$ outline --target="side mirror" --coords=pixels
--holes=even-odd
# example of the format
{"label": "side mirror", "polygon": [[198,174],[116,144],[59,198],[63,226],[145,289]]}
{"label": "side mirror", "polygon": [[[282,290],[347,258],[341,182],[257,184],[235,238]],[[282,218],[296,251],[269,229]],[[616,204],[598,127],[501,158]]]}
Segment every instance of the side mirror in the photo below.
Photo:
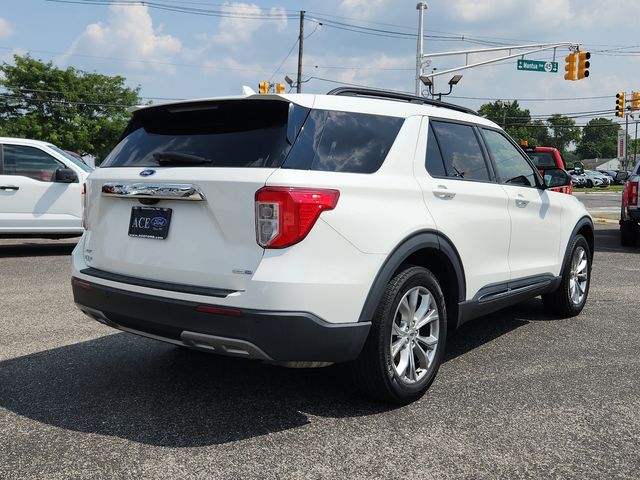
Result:
{"label": "side mirror", "polygon": [[555,168],[549,168],[542,171],[544,182],[546,188],[552,188],[566,186],[571,183],[571,177],[564,169],[553,167]]}
{"label": "side mirror", "polygon": [[580,175],[584,174],[584,165],[580,162],[576,162],[574,165],[574,172],[576,175]]}
{"label": "side mirror", "polygon": [[72,169],[66,168],[60,168],[55,171],[54,181],[57,183],[71,183],[78,182],[78,177],[76,173]]}

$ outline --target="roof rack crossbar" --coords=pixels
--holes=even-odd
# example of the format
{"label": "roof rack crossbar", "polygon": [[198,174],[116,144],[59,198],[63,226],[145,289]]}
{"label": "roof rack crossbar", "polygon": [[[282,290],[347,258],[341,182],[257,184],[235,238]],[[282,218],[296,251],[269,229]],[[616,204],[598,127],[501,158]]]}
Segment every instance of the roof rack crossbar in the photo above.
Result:
{"label": "roof rack crossbar", "polygon": [[449,109],[478,116],[476,111],[465,107],[438,100],[401,93],[376,89],[349,87],[338,87],[328,92],[327,95],[338,95],[362,97],[378,98],[430,105]]}

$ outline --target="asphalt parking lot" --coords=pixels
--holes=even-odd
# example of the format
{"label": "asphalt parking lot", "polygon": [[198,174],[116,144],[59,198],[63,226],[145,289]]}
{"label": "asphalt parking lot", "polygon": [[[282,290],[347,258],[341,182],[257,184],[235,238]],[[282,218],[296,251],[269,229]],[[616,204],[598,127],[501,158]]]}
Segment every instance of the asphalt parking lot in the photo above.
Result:
{"label": "asphalt parking lot", "polygon": [[619,247],[617,224],[597,225],[597,244],[590,297],[583,314],[573,319],[551,318],[544,313],[539,299],[469,323],[449,339],[447,358],[427,396],[412,405],[396,409],[361,398],[340,366],[314,370],[293,370],[252,362],[210,356],[112,330],[84,317],[73,305],[69,282],[69,257],[73,242],[0,241],[0,432],[0,478],[321,478],[622,478],[637,479],[640,475],[640,339],[639,328],[640,250]]}

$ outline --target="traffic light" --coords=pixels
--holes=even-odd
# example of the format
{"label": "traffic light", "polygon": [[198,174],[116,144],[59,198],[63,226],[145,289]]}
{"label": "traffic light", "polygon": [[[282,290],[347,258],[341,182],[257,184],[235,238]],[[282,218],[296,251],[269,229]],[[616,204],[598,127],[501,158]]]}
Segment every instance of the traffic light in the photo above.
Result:
{"label": "traffic light", "polygon": [[616,116],[620,117],[624,117],[625,115],[625,92],[618,92],[616,95]]}
{"label": "traffic light", "polygon": [[270,83],[268,82],[259,82],[259,93],[262,94],[268,94],[270,89]]}
{"label": "traffic light", "polygon": [[579,51],[578,54],[577,78],[577,79],[581,79],[589,77],[589,72],[590,64],[589,60],[591,56],[590,52]]}
{"label": "traffic light", "polygon": [[640,110],[640,92],[633,91],[632,93],[631,106],[631,110],[634,111]]}
{"label": "traffic light", "polygon": [[564,75],[564,79],[573,81],[578,79],[577,67],[578,59],[578,52],[573,52],[565,57],[566,66],[565,64],[565,71],[568,72]]}
{"label": "traffic light", "polygon": [[275,83],[275,93],[280,94],[284,94],[286,89],[285,85],[281,83],[277,83],[276,85]]}

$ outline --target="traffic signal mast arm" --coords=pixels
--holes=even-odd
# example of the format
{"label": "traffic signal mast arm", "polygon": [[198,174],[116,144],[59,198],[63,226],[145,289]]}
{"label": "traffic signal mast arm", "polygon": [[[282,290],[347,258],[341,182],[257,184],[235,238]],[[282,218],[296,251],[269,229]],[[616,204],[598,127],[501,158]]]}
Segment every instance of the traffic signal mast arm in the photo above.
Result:
{"label": "traffic signal mast arm", "polygon": [[[423,74],[430,78],[460,71],[466,69],[498,62],[514,58],[522,57],[543,51],[552,50],[562,47],[566,47],[573,50],[578,50],[580,44],[572,42],[559,42],[557,43],[541,44],[519,45],[476,49],[464,50],[449,52],[431,53],[422,55],[422,64],[430,64],[431,59],[439,57],[465,55],[465,64],[464,66]],[[508,51],[507,55],[488,60],[469,64],[469,54],[497,52],[500,51]],[[525,50],[527,51],[516,53],[511,53],[515,50]],[[555,50],[554,52],[554,62],[555,60]]]}

